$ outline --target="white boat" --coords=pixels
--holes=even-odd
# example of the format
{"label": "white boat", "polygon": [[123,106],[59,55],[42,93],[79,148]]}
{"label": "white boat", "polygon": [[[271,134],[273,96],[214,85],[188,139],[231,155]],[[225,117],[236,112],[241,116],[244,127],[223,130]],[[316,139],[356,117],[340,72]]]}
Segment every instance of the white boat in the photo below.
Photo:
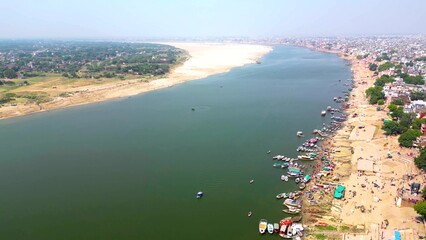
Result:
{"label": "white boat", "polygon": [[267,226],[267,230],[269,234],[273,234],[274,232],[274,227],[272,223],[268,223]]}
{"label": "white boat", "polygon": [[297,134],[298,137],[303,137],[304,135],[302,131],[298,131]]}
{"label": "white boat", "polygon": [[326,111],[321,111],[321,116],[325,116],[326,115]]}
{"label": "white boat", "polygon": [[288,176],[286,175],[281,175],[281,180],[284,181],[288,181]]}
{"label": "white boat", "polygon": [[254,180],[253,179],[249,181],[250,184],[254,183]]}
{"label": "white boat", "polygon": [[197,193],[197,199],[201,199],[203,196],[203,191],[202,193],[201,191]]}
{"label": "white boat", "polygon": [[251,211],[249,212],[248,213],[248,217],[251,217],[252,213]]}
{"label": "white boat", "polygon": [[259,230],[260,234],[264,234],[266,232],[267,226],[267,220],[263,219],[261,219],[259,223]]}
{"label": "white boat", "polygon": [[280,227],[278,223],[274,223],[273,227],[274,225],[274,232],[277,232],[275,233],[279,232]]}

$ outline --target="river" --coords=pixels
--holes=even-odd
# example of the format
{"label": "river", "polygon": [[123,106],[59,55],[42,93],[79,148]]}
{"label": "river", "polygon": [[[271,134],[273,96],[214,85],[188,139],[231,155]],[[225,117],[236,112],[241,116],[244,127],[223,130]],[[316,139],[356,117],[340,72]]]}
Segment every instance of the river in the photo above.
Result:
{"label": "river", "polygon": [[[75,107],[0,121],[0,239],[38,239],[43,240],[74,239],[259,239],[258,222],[261,217],[276,223],[284,217],[282,201],[274,199],[276,194],[295,189],[294,182],[281,182],[280,175],[285,171],[272,167],[272,155],[280,154],[297,157],[296,147],[304,140],[295,137],[298,130],[308,133],[330,119],[320,117],[320,112],[330,105],[335,107],[333,97],[343,95],[343,81],[351,77],[351,72],[345,61],[334,55],[291,46],[278,46],[262,59],[262,64],[247,65],[225,73],[128,98]],[[204,191],[204,198],[196,200],[197,191]],[[251,218],[246,217],[249,211],[253,212]],[[253,184],[249,184],[250,179],[256,180]]]}

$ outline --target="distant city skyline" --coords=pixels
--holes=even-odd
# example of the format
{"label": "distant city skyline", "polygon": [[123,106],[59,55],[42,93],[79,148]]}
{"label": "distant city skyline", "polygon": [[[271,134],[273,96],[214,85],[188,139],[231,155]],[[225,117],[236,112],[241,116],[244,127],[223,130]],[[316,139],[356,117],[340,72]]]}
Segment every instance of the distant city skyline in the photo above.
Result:
{"label": "distant city skyline", "polygon": [[186,38],[241,37],[293,37],[383,35],[426,34],[426,27],[422,19],[426,10],[426,0],[413,0],[409,1],[393,0],[384,1],[374,0],[342,1],[335,0],[307,1],[266,0],[262,1],[246,0],[212,0],[198,1],[194,0],[178,1],[164,0],[150,1],[124,0],[94,0],[90,1],[76,0],[72,1],[58,0],[17,0],[0,2],[1,13],[0,18],[1,25],[0,38],[145,38]]}

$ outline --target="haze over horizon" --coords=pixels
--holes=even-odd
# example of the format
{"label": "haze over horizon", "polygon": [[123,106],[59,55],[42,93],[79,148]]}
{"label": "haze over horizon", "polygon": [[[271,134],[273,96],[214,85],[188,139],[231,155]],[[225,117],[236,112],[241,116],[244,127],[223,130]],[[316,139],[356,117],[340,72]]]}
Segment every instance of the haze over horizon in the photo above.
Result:
{"label": "haze over horizon", "polygon": [[322,36],[378,35],[397,34],[426,34],[426,25],[420,24],[426,11],[426,1],[419,0],[405,1],[394,0],[384,1],[375,0],[343,1],[334,0],[314,1],[299,1],[267,0],[263,1],[241,0],[228,1],[220,0],[210,0],[202,1],[190,0],[182,1],[162,0],[149,2],[133,0],[109,1],[94,0],[89,2],[81,0],[70,1],[50,0],[33,1],[29,0],[15,0],[0,3],[2,11],[0,20],[3,24],[0,38],[169,38],[178,37],[197,38],[241,36],[248,37]]}

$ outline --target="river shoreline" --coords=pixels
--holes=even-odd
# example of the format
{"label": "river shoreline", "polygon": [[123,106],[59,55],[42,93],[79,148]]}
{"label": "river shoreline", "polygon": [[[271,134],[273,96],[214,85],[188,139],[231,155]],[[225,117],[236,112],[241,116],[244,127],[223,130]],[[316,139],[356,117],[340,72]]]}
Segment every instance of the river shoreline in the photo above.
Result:
{"label": "river shoreline", "polygon": [[[401,229],[414,234],[425,233],[424,227],[419,224],[415,224],[413,220],[417,215],[411,205],[407,204],[399,208],[395,207],[396,189],[405,188],[404,180],[408,170],[412,171],[415,177],[412,181],[424,182],[418,169],[414,165],[413,158],[417,151],[400,147],[396,136],[385,136],[381,128],[383,119],[387,118],[387,110],[378,111],[374,105],[370,105],[365,95],[365,90],[369,87],[374,85],[375,78],[368,68],[368,62],[357,59],[342,52],[331,51],[310,46],[301,46],[317,51],[336,54],[343,59],[349,61],[353,76],[354,87],[350,93],[349,105],[345,112],[349,115],[348,120],[344,122],[343,127],[322,143],[323,148],[329,147],[328,157],[335,167],[327,181],[334,185],[341,184],[346,187],[346,195],[343,200],[333,198],[334,187],[326,194],[322,195],[317,207],[309,208],[304,211],[304,219],[314,217],[318,220],[307,223],[314,229],[319,222],[335,227],[340,233],[329,231],[328,236],[333,237],[343,233],[347,239],[356,239],[361,234],[375,239],[379,236],[388,237],[392,236],[394,229]],[[374,162],[374,168],[371,172],[365,171],[358,171],[357,166],[360,160]],[[320,172],[321,163],[314,171]],[[389,152],[394,158],[386,158]]]}
{"label": "river shoreline", "polygon": [[[194,80],[205,78],[212,75],[228,72],[233,68],[256,63],[266,54],[272,51],[272,47],[264,45],[238,44],[194,43],[186,43],[169,42],[162,43],[183,49],[188,52],[190,58],[181,65],[176,67],[165,77],[148,81],[145,79],[139,79],[96,85],[92,85],[80,87],[72,87],[60,90],[64,92],[73,92],[72,96],[64,97],[55,97],[52,101],[39,104],[21,104],[14,106],[4,106],[0,108],[0,120],[36,113],[99,102],[122,98],[129,97],[146,92],[174,86],[174,85]],[[33,90],[36,91],[44,90],[41,88]]]}

